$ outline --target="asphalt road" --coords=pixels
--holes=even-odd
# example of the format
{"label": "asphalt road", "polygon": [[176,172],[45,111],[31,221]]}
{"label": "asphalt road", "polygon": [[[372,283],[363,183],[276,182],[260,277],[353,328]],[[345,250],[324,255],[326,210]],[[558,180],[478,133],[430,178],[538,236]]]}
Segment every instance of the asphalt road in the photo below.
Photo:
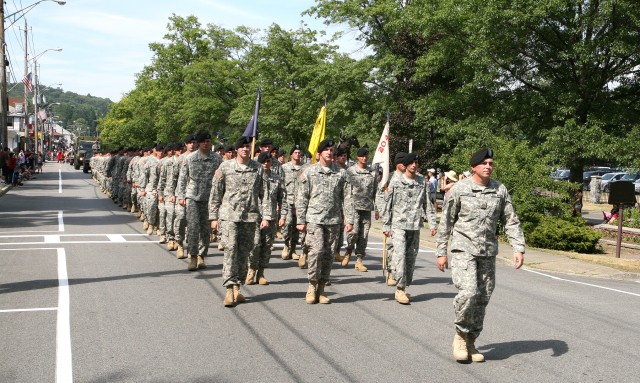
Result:
{"label": "asphalt road", "polygon": [[209,269],[188,273],[186,260],[178,260],[143,232],[141,223],[101,194],[87,175],[67,165],[46,164],[44,174],[0,198],[0,382],[286,382],[438,382],[469,381],[504,382],[623,382],[639,381],[637,362],[640,357],[640,283],[568,277],[555,278],[498,264],[496,289],[488,308],[485,329],[476,344],[488,358],[485,364],[457,364],[451,357],[451,343],[454,334],[452,300],[456,293],[449,274],[437,271],[432,250],[424,247],[419,255],[414,284],[408,289],[413,303],[405,307],[393,301],[393,288],[386,286],[380,270],[381,238],[371,237],[366,273],[334,266],[333,285],[327,289],[332,305],[306,305],[306,274],[293,262],[279,259],[279,242],[266,275],[271,285],[242,287],[249,301],[231,309],[222,306],[221,253],[212,245],[207,261]]}

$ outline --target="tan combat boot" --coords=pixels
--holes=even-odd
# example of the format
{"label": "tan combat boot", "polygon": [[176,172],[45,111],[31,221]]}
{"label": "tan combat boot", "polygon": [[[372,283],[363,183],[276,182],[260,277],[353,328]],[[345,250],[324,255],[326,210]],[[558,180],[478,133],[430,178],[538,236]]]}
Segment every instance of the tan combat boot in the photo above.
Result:
{"label": "tan combat boot", "polygon": [[131,213],[135,213],[136,209],[135,211],[135,205],[132,204],[131,207],[130,211]]}
{"label": "tan combat boot", "polygon": [[152,225],[148,225],[147,229],[146,231],[148,235],[152,235],[154,230],[153,226]]}
{"label": "tan combat boot", "polygon": [[337,250],[334,254],[334,262],[342,262],[343,258],[340,254],[339,250],[338,252]]}
{"label": "tan combat boot", "polygon": [[344,267],[346,267],[348,264],[350,260],[351,254],[351,250],[347,250],[341,262],[341,265]]}
{"label": "tan combat boot", "polygon": [[246,285],[251,285],[255,284],[255,280],[256,269],[250,266],[248,270],[247,276],[245,282]]}
{"label": "tan combat boot", "polygon": [[[143,230],[147,231],[149,228],[149,222],[145,219],[143,222]],[[150,234],[152,233],[147,233]]]}
{"label": "tan combat boot", "polygon": [[233,298],[236,303],[242,303],[246,301],[246,298],[240,292],[240,286],[238,285],[233,285]]}
{"label": "tan combat boot", "polygon": [[306,303],[309,304],[315,304],[316,302],[316,288],[317,282],[314,282],[310,281],[308,287],[308,289],[306,295]]}
{"label": "tan combat boot", "polygon": [[291,259],[291,255],[289,253],[289,247],[286,245],[284,245],[281,255],[281,257],[283,260],[287,260]]}
{"label": "tan combat boot", "polygon": [[161,235],[159,241],[160,244],[164,244],[167,243],[167,240],[165,235]]}
{"label": "tan combat boot", "polygon": [[298,261],[298,265],[301,269],[305,269],[308,267],[307,264],[307,253],[305,252],[304,251],[300,257],[299,257]]}
{"label": "tan combat boot", "polygon": [[174,250],[174,242],[175,241],[171,240],[167,242],[167,250],[170,251]]}
{"label": "tan combat boot", "polygon": [[188,270],[190,271],[194,271],[198,269],[197,258],[198,257],[191,257],[190,262],[188,266]]}
{"label": "tan combat boot", "polygon": [[300,260],[300,256],[294,251],[291,255],[291,259],[299,261]]}
{"label": "tan combat boot", "polygon": [[205,265],[205,260],[203,256],[198,255],[197,258],[197,268],[199,269],[203,269],[207,268],[206,263]]}
{"label": "tan combat boot", "polygon": [[401,304],[409,304],[410,302],[409,298],[405,292],[404,288],[399,288],[399,286],[396,290],[395,295],[395,299]]}
{"label": "tan combat boot", "polygon": [[225,247],[224,248],[224,244],[220,241],[219,240],[217,247],[219,251],[223,251]]}
{"label": "tan combat boot", "polygon": [[460,330],[456,329],[456,333],[454,337],[453,344],[453,355],[455,360],[459,362],[464,362],[468,361],[469,356],[466,341],[466,334],[462,333]]}
{"label": "tan combat boot", "polygon": [[217,233],[212,232],[210,235],[210,243],[216,242],[217,240]]}
{"label": "tan combat boot", "polygon": [[363,265],[362,261],[362,257],[358,256],[356,261],[355,268],[355,270],[362,272],[367,272],[368,269]]}
{"label": "tan combat boot", "polygon": [[177,251],[176,255],[177,259],[183,259],[187,257],[184,254],[184,250],[182,245],[178,244]]}
{"label": "tan combat boot", "polygon": [[257,274],[258,283],[261,285],[268,285],[269,283],[265,277],[264,276],[264,268],[259,266]]}
{"label": "tan combat boot", "polygon": [[224,300],[224,306],[227,307],[234,307],[235,305],[235,303],[233,295],[233,289],[230,285],[226,288],[226,292]]}
{"label": "tan combat boot", "polygon": [[330,299],[324,294],[325,281],[320,281],[322,282],[318,282],[317,288],[317,292],[318,302],[321,304],[329,304],[331,303]]}
{"label": "tan combat boot", "polygon": [[393,276],[392,272],[388,271],[387,272],[387,278],[386,282],[387,286],[395,286],[397,282],[396,281]]}
{"label": "tan combat boot", "polygon": [[467,347],[467,351],[472,361],[475,362],[481,363],[485,361],[485,359],[484,355],[479,352],[475,347],[475,340],[472,336],[468,335],[466,339]]}

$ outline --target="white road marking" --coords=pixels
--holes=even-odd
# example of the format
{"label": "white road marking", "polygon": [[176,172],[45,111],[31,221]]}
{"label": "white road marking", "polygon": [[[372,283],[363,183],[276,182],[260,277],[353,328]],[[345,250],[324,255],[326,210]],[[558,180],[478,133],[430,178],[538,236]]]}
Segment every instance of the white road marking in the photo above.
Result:
{"label": "white road marking", "polygon": [[62,192],[62,171],[60,167],[59,172],[59,194],[63,193]]}
{"label": "white road marking", "polygon": [[65,248],[57,248],[58,264],[59,294],[57,317],[57,331],[56,342],[57,346],[56,357],[56,383],[73,383],[71,346],[70,323],[70,301]]}
{"label": "white road marking", "polygon": [[108,239],[112,242],[127,242],[127,241],[122,235],[118,234],[107,234]]}
{"label": "white road marking", "polygon": [[56,307],[52,307],[50,308],[41,308],[21,309],[16,309],[0,310],[0,313],[4,313],[21,312],[25,312],[44,311],[54,311],[59,309]]}
{"label": "white road marking", "polygon": [[640,294],[638,294],[621,290],[611,288],[603,286],[593,284],[577,281],[562,278],[529,269],[524,267],[523,270],[536,274],[544,276],[552,279],[583,285],[603,289],[621,293],[630,295],[640,297]]}
{"label": "white road marking", "polygon": [[[119,242],[115,242],[108,240],[104,241],[61,241],[57,244],[114,244]],[[42,245],[47,242],[16,242],[14,243],[0,243],[0,246],[11,245]],[[147,240],[145,241],[126,241],[123,243],[158,243],[158,240]]]}
{"label": "white road marking", "polygon": [[64,226],[63,215],[63,211],[59,211],[58,214],[58,220],[59,232],[64,232]]}
{"label": "white road marking", "polygon": [[60,236],[54,235],[45,235],[44,238],[44,242],[47,243],[60,243]]}

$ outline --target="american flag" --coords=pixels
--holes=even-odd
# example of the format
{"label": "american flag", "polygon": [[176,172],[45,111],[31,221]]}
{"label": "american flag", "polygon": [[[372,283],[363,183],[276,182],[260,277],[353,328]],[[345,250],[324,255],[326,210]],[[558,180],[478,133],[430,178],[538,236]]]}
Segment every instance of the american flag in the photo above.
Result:
{"label": "american flag", "polygon": [[33,92],[33,85],[31,80],[32,74],[30,71],[23,79],[22,81],[29,92]]}

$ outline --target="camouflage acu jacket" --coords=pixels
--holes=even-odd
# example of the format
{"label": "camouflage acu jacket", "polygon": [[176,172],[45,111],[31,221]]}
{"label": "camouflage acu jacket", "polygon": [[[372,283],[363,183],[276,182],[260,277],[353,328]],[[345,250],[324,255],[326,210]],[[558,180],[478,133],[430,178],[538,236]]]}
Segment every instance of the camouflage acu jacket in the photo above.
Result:
{"label": "camouflage acu jacket", "polygon": [[525,242],[518,218],[511,203],[511,198],[505,186],[492,179],[486,187],[473,182],[471,178],[467,178],[456,183],[450,190],[442,210],[442,216],[438,230],[436,256],[446,256],[449,240],[451,240],[450,250],[464,252],[474,256],[496,256],[498,251],[497,229],[499,223],[502,223],[514,252],[525,252]]}
{"label": "camouflage acu jacket", "polygon": [[299,176],[298,193],[295,204],[297,215],[297,224],[303,224],[310,223],[331,225],[340,223],[342,219],[342,213],[344,209],[344,219],[346,224],[353,224],[354,218],[354,213],[351,189],[346,172],[336,166],[328,168],[317,163],[304,168]]}
{"label": "camouflage acu jacket", "polygon": [[181,168],[178,181],[176,195],[177,199],[189,199],[197,201],[208,201],[211,191],[213,175],[222,162],[222,158],[216,153],[211,153],[208,155],[202,155],[198,149],[185,157],[184,162]]}
{"label": "camouflage acu jacket", "polygon": [[426,216],[430,229],[435,229],[436,225],[436,216],[434,208],[429,198],[428,186],[423,177],[418,175],[413,179],[409,179],[403,176],[395,176],[389,184],[388,192],[385,198],[385,208],[383,214],[383,232],[391,231],[392,228],[406,230],[419,230],[423,225],[423,220]]}

